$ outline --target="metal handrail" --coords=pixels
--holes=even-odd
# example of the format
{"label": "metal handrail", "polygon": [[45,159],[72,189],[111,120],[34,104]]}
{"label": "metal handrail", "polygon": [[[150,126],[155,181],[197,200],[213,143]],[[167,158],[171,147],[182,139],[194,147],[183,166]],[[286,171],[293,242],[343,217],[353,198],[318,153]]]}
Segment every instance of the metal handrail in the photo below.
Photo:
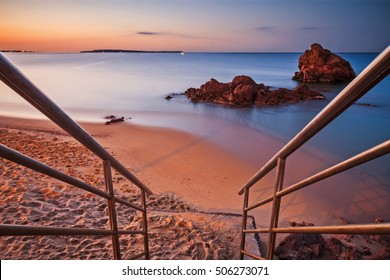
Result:
{"label": "metal handrail", "polygon": [[[386,154],[390,153],[390,140],[383,143],[361,153],[351,158],[313,175],[284,189],[276,193],[276,197],[278,198],[286,195],[301,189],[317,182],[357,166],[374,159],[382,156]],[[274,196],[269,196],[261,201],[254,204],[244,209],[248,211],[256,208],[272,201]]]}
{"label": "metal handrail", "polygon": [[[358,224],[348,225],[326,226],[305,226],[295,227],[277,228],[273,228],[271,231],[275,233],[315,233],[338,234],[360,234],[365,235],[374,233],[380,235],[386,234],[390,234],[390,223],[383,223],[381,224],[376,224],[370,225],[364,224],[360,225]],[[245,233],[268,233],[270,229],[254,229],[244,230]]]}
{"label": "metal handrail", "polygon": [[[0,153],[1,157],[14,162],[51,177],[79,188],[97,195],[107,199],[111,199],[111,195],[82,181],[72,177],[40,162],[31,158],[12,149],[0,143]],[[115,201],[119,203],[137,210],[144,212],[145,210],[139,206],[133,204],[120,198],[115,197]]]}
{"label": "metal handrail", "polygon": [[[79,228],[71,228],[48,226],[34,226],[18,225],[0,224],[0,236],[7,236],[11,235],[15,236],[38,235],[97,235],[106,236],[115,234],[115,230],[101,229]],[[146,234],[145,231],[139,230],[118,230],[118,234]]]}
{"label": "metal handrail", "polygon": [[[390,223],[382,224],[351,225],[337,226],[317,226],[296,227],[278,228],[278,223],[281,200],[282,197],[329,177],[384,155],[390,153],[390,139],[374,147],[318,173],[311,176],[282,190],[285,171],[286,159],[347,109],[372,88],[386,77],[390,72],[390,45],[375,59],[343,90],[315,117],[290,141],[271,158],[238,192],[239,195],[244,195],[240,258],[243,259],[244,255],[257,259],[262,259],[245,251],[245,234],[250,233],[269,233],[268,244],[267,259],[273,259],[274,252],[277,233],[327,233],[332,234],[336,233],[359,234],[390,234]],[[249,189],[271,171],[277,166],[275,187],[272,195],[264,199],[249,206]],[[247,217],[249,211],[271,202],[273,203],[269,228],[253,229],[247,229]]]}
{"label": "metal handrail", "polygon": [[[0,53],[0,79],[12,89],[73,137],[92,152],[103,160],[103,166],[106,192],[101,190],[27,156],[0,143],[0,157],[4,158],[31,169],[99,196],[107,199],[110,226],[110,230],[104,229],[74,228],[39,226],[17,225],[8,225],[0,224],[0,236],[9,235],[19,236],[20,235],[111,235],[112,239],[114,258],[121,259],[119,235],[126,234],[131,235],[136,234],[140,234],[144,236],[144,252],[131,257],[129,259],[136,259],[142,256],[149,260],[148,231],[146,209],[146,194],[152,194],[151,190],[129,171],[75,122],[57,105],[41,91],[10,62],[4,55]],[[115,196],[112,181],[111,167],[115,168],[119,173],[132,182],[141,190],[141,205],[139,206]],[[117,223],[117,219],[115,203],[119,203],[142,212],[142,230],[119,230]]]}

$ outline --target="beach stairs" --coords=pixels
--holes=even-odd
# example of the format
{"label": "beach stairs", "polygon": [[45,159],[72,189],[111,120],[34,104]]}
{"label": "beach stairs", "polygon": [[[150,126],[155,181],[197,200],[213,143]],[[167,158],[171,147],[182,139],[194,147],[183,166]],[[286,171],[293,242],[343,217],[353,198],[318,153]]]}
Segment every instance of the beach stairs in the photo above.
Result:
{"label": "beach stairs", "polygon": [[[0,79],[8,86],[71,136],[98,157],[101,161],[101,166],[103,170],[105,190],[102,190],[97,187],[75,178],[25,155],[0,143],[0,157],[8,160],[78,188],[84,191],[105,199],[107,203],[110,229],[102,229],[79,227],[69,227],[37,226],[6,224],[0,224],[0,236],[43,236],[47,235],[88,236],[111,236],[112,242],[113,257],[116,259],[121,259],[120,235],[141,235],[143,238],[143,250],[137,254],[129,257],[129,259],[150,258],[147,221],[146,194],[152,194],[151,190],[134,175],[130,172],[92,137],[85,131],[58,106],[39,89],[12,64],[4,55],[0,53]],[[125,200],[114,193],[112,178],[112,169],[114,169],[125,178],[139,188],[140,194],[138,203],[133,203]],[[117,221],[117,205],[122,205],[140,213],[142,228],[139,230],[125,230],[119,229]]]}
{"label": "beach stairs", "polygon": [[[249,257],[255,259],[273,259],[275,251],[276,239],[277,234],[281,233],[300,234],[349,234],[372,235],[386,235],[390,234],[390,223],[381,223],[356,225],[302,226],[278,227],[280,209],[282,197],[286,196],[302,189],[310,186],[315,183],[364,163],[390,153],[390,140],[388,140],[339,163],[289,186],[284,186],[284,177],[286,166],[286,159],[295,152],[310,139],[318,133],[340,115],[373,87],[387,77],[390,71],[390,48],[389,46],[373,61],[353,80],[316,116],[290,141],[271,158],[239,191],[239,195],[244,195],[243,202],[243,217],[242,221],[240,258]],[[249,205],[249,201],[250,189],[265,176],[276,167],[276,176],[274,185],[273,194],[261,200]],[[256,208],[271,204],[272,210],[269,221],[269,226],[256,229],[249,229],[247,221],[248,213]],[[247,251],[245,246],[246,242],[246,235],[255,233],[262,234],[268,234],[266,254],[260,256]]]}

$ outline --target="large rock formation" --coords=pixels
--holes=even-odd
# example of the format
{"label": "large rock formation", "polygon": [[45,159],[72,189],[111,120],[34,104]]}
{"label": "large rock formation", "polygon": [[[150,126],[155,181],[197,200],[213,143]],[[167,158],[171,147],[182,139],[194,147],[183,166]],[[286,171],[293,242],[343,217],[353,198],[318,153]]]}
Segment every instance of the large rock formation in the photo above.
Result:
{"label": "large rock formation", "polygon": [[249,105],[253,104],[260,105],[276,105],[284,103],[294,103],[305,100],[314,99],[324,99],[325,97],[321,94],[315,91],[311,90],[305,85],[300,86],[292,90],[282,88],[273,90],[263,84],[257,84],[251,77],[245,76],[237,76],[229,83],[219,83],[216,79],[212,79],[198,88],[188,88],[184,94],[194,102],[210,102],[228,105]]}
{"label": "large rock formation", "polygon": [[324,48],[320,44],[316,43],[311,45],[311,49],[305,51],[303,55],[300,56],[298,66],[300,71],[295,73],[293,79],[296,80],[306,82],[338,82],[349,81],[353,79],[356,75],[349,62],[345,60],[339,56]]}

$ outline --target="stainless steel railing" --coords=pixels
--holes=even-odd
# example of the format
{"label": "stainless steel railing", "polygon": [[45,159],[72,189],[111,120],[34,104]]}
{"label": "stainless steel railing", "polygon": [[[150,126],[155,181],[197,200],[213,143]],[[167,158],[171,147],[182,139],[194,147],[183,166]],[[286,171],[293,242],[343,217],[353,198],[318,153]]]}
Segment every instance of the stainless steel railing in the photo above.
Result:
{"label": "stainless steel railing", "polygon": [[[0,79],[7,85],[70,135],[102,160],[106,190],[105,192],[97,188],[48,166],[40,162],[9,148],[4,145],[0,144],[0,157],[4,158],[84,190],[107,199],[110,222],[110,230],[102,229],[71,228],[55,227],[48,227],[0,224],[0,235],[94,235],[112,235],[113,249],[115,259],[121,259],[119,239],[119,235],[128,234],[142,234],[144,237],[144,251],[131,258],[139,258],[143,256],[149,260],[148,230],[147,223],[146,194],[152,194],[151,190],[129,171],[91,136],[85,131],[73,120],[57,105],[16,68],[4,55],[0,53]],[[112,182],[111,167],[118,171],[118,172],[137,186],[141,190],[140,205],[136,205],[125,200],[115,196]],[[118,229],[115,202],[142,212],[142,230],[134,231]]]}
{"label": "stainless steel railing", "polygon": [[[390,48],[389,46],[369,65],[331,102],[315,117],[288,143],[281,149],[238,191],[239,195],[244,194],[243,213],[241,243],[241,260],[245,255],[257,259],[264,259],[264,257],[258,256],[245,251],[245,233],[269,233],[268,242],[267,259],[273,259],[276,237],[276,233],[291,233],[295,232],[316,233],[340,233],[373,234],[390,234],[390,224],[349,225],[345,226],[301,227],[278,228],[278,223],[281,198],[286,195],[292,193],[319,181],[384,155],[390,153],[390,140],[386,141],[379,145],[363,152],[355,156],[307,178],[283,190],[285,167],[286,169],[286,159],[331,122],[388,75],[390,71]],[[273,195],[253,204],[249,206],[249,192],[250,188],[275,168],[277,166],[275,185]],[[272,202],[272,209],[269,228],[258,229],[254,230],[248,230],[246,223],[248,212],[271,202]]]}

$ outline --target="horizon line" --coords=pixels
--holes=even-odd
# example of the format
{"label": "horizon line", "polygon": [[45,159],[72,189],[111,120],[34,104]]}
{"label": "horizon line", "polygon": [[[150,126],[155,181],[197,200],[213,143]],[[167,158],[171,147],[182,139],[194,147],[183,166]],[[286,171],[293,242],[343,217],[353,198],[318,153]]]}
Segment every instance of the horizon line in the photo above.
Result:
{"label": "horizon line", "polygon": [[[174,50],[147,50],[113,49],[96,49],[90,50],[68,51],[45,51],[29,50],[9,49],[4,50],[0,50],[1,53],[27,54],[46,54],[44,53],[51,54],[49,53],[56,54],[77,54],[94,53],[98,54],[99,53],[172,53],[217,53],[224,53],[228,54],[243,53],[241,54],[250,53],[304,53],[306,49],[301,51],[240,51],[196,51]],[[379,53],[382,51],[333,51],[331,52],[338,53]]]}

